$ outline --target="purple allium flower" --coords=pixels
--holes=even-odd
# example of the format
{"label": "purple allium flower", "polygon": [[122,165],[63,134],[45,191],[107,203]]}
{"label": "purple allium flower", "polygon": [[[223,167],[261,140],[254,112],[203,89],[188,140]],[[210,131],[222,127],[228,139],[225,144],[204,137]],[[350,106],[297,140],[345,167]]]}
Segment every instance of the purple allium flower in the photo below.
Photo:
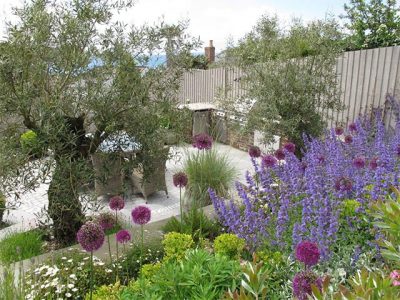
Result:
{"label": "purple allium flower", "polygon": [[199,150],[203,150],[203,149],[207,150],[211,149],[213,141],[212,137],[205,133],[201,133],[196,135],[193,137],[193,142],[192,146],[199,149]]}
{"label": "purple allium flower", "polygon": [[94,222],[89,221],[82,225],[80,229],[78,230],[77,235],[77,240],[82,247],[82,248],[88,252],[95,251],[99,249],[103,245],[105,237],[104,231],[100,225]]}
{"label": "purple allium flower", "polygon": [[99,224],[102,228],[104,231],[113,228],[115,224],[115,217],[110,213],[101,213],[96,217],[95,222]]}
{"label": "purple allium flower", "polygon": [[353,137],[350,135],[346,135],[344,140],[346,144],[351,144],[353,141]]}
{"label": "purple allium flower", "polygon": [[283,150],[284,149],[280,149],[276,150],[274,154],[277,159],[280,160],[284,160],[285,158],[285,154]]}
{"label": "purple allium flower", "polygon": [[261,156],[261,151],[259,147],[254,145],[249,147],[248,152],[250,156],[250,157],[257,158]]}
{"label": "purple allium flower", "polygon": [[173,175],[173,183],[175,187],[181,187],[179,188],[186,187],[187,183],[188,183],[188,179],[187,175],[183,172],[179,172]]}
{"label": "purple allium flower", "polygon": [[283,148],[289,152],[294,153],[296,148],[295,144],[290,142],[286,142],[288,143],[285,143],[283,147],[285,147]]}
{"label": "purple allium flower", "polygon": [[362,157],[355,157],[357,158],[353,159],[353,166],[359,169],[364,168],[365,166],[365,159]]}
{"label": "purple allium flower", "polygon": [[130,241],[131,240],[131,236],[128,230],[123,229],[119,231],[118,231],[116,235],[116,238],[117,242],[124,244]]}
{"label": "purple allium flower", "polygon": [[298,244],[295,250],[295,255],[297,260],[304,263],[307,266],[311,266],[317,264],[320,258],[320,252],[318,248],[317,244],[307,241],[303,241]]}
{"label": "purple allium flower", "polygon": [[295,297],[299,300],[306,300],[308,299],[308,295],[312,295],[312,290],[311,285],[313,284],[317,286],[321,291],[322,287],[322,279],[318,277],[315,273],[309,270],[305,270],[307,271],[303,271],[296,274],[293,280],[293,293]]}
{"label": "purple allium flower", "polygon": [[343,128],[339,126],[335,128],[335,134],[338,135],[338,136],[343,134],[344,132]]}
{"label": "purple allium flower", "polygon": [[131,213],[132,219],[135,224],[142,225],[146,224],[150,221],[151,215],[151,210],[146,206],[138,206],[133,209]]}
{"label": "purple allium flower", "polygon": [[375,157],[373,158],[372,158],[369,164],[369,165],[372,170],[376,170],[378,166],[378,159],[379,158]]}
{"label": "purple allium flower", "polygon": [[352,122],[354,123],[350,123],[349,126],[349,130],[353,132],[356,132],[357,130],[357,128],[356,123]]}
{"label": "purple allium flower", "polygon": [[271,155],[266,155],[262,157],[262,166],[267,167],[272,167],[276,165],[277,161],[275,157]]}
{"label": "purple allium flower", "polygon": [[352,182],[350,178],[343,176],[339,178],[335,181],[335,189],[338,191],[351,191],[352,189]]}
{"label": "purple allium flower", "polygon": [[117,211],[123,209],[125,205],[125,203],[122,197],[120,196],[115,196],[110,199],[109,204],[110,209]]}

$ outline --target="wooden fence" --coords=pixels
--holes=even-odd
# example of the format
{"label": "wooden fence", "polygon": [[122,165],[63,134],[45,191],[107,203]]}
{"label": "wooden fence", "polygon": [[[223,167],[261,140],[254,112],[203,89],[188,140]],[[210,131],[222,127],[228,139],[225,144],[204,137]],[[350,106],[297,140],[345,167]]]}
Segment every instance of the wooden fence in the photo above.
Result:
{"label": "wooden fence", "polygon": [[[351,122],[360,114],[373,107],[382,107],[385,103],[385,97],[387,93],[400,95],[400,46],[389,47],[347,52],[344,53],[337,59],[336,68],[338,87],[341,92],[341,99],[346,108],[341,111],[324,111],[323,113],[330,127],[337,124]],[[240,77],[244,75],[242,70],[235,68],[216,68],[208,70],[193,70],[184,74],[181,87],[179,93],[179,99],[182,104],[187,103],[209,103],[214,104],[217,98],[223,96],[238,97],[245,96],[245,90],[240,87]],[[392,118],[389,111],[389,121]]]}

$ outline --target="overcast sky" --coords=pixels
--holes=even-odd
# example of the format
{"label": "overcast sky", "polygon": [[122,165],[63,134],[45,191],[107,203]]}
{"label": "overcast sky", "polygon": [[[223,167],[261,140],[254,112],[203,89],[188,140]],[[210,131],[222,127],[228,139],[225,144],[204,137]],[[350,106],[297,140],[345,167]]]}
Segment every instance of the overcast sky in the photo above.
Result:
{"label": "overcast sky", "polygon": [[[136,5],[131,9],[121,14],[119,18],[127,23],[139,25],[145,23],[152,23],[159,20],[162,15],[166,21],[171,23],[186,19],[190,20],[189,33],[199,38],[204,42],[208,44],[208,40],[213,40],[217,53],[224,49],[230,37],[236,40],[241,37],[246,33],[250,31],[262,14],[276,14],[281,18],[285,20],[289,20],[293,17],[302,17],[305,21],[324,18],[328,12],[335,15],[343,14],[343,5],[348,0],[200,0],[196,1],[192,0],[137,0]],[[4,33],[4,21],[10,19],[11,15],[11,7],[22,3],[22,0],[0,0],[0,32],[3,37]]]}

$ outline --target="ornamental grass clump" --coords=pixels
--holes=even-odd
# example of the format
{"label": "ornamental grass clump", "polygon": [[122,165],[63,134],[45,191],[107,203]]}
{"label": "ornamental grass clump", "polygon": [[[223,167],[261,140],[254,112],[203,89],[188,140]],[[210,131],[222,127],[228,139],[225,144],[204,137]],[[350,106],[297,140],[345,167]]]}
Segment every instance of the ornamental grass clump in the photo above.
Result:
{"label": "ornamental grass clump", "polygon": [[[339,218],[343,200],[353,199],[361,205],[358,210],[365,211],[370,203],[384,197],[389,193],[389,186],[400,186],[400,158],[398,154],[398,148],[400,144],[400,120],[397,119],[394,130],[386,130],[381,110],[375,110],[373,114],[360,118],[348,126],[327,131],[323,138],[304,137],[303,158],[297,158],[290,147],[283,147],[274,153],[265,155],[260,158],[252,158],[254,174],[248,172],[245,177],[246,182],[235,184],[240,201],[227,200],[225,195],[213,188],[208,190],[216,212],[221,222],[231,232],[244,239],[250,248],[255,249],[264,244],[279,251],[289,253],[300,241],[309,240],[317,242],[322,260],[329,259],[331,250],[335,245],[339,228]],[[352,143],[344,142],[343,135],[352,135]],[[395,101],[393,97],[388,97],[388,101]]]}

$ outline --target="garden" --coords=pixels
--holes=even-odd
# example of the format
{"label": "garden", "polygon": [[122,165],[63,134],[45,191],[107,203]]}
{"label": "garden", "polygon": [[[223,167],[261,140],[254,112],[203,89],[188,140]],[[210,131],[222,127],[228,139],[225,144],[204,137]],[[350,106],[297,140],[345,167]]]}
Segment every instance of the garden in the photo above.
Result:
{"label": "garden", "polygon": [[[9,234],[0,240],[0,300],[80,299],[85,300],[186,299],[288,299],[307,300],[350,299],[385,300],[400,299],[400,102],[393,93],[385,95],[393,119],[388,120],[386,107],[369,107],[354,120],[339,122],[329,129],[320,112],[326,110],[343,110],[333,68],[336,55],[356,40],[354,36],[343,38],[332,20],[308,25],[294,23],[288,33],[282,33],[276,18],[262,18],[254,32],[225,54],[243,64],[248,76],[242,80],[249,87],[248,96],[256,99],[248,110],[239,110],[246,118],[246,124],[226,124],[230,133],[263,131],[266,144],[275,136],[280,136],[277,150],[249,144],[242,153],[251,168],[239,171],[240,164],[225,152],[214,130],[192,135],[191,112],[179,105],[175,98],[183,72],[193,67],[193,51],[200,43],[185,33],[187,24],[133,27],[129,30],[111,17],[132,6],[131,1],[90,0],[58,2],[35,0],[14,12],[21,22],[8,28],[7,41],[0,43],[0,191],[0,229],[10,225],[2,221],[6,211],[26,193],[47,184],[47,205],[34,228]],[[171,186],[163,199],[175,198],[177,208],[162,218],[143,191],[144,202],[132,202],[123,184],[113,186],[113,193],[100,198],[96,188],[109,173],[119,180],[140,169],[141,184],[149,182],[160,169],[160,160],[178,159],[177,148],[185,152],[170,178]],[[101,153],[103,143],[122,133],[128,138],[135,151],[122,151],[120,145],[108,154],[102,171],[94,170],[93,157]],[[155,55],[165,53],[169,63],[153,68],[143,68]],[[244,99],[231,99],[227,96],[222,105],[228,114],[236,115],[235,106]],[[267,48],[257,31],[272,33]],[[247,54],[251,48],[261,60],[253,62]],[[162,166],[163,191],[167,186]]]}

